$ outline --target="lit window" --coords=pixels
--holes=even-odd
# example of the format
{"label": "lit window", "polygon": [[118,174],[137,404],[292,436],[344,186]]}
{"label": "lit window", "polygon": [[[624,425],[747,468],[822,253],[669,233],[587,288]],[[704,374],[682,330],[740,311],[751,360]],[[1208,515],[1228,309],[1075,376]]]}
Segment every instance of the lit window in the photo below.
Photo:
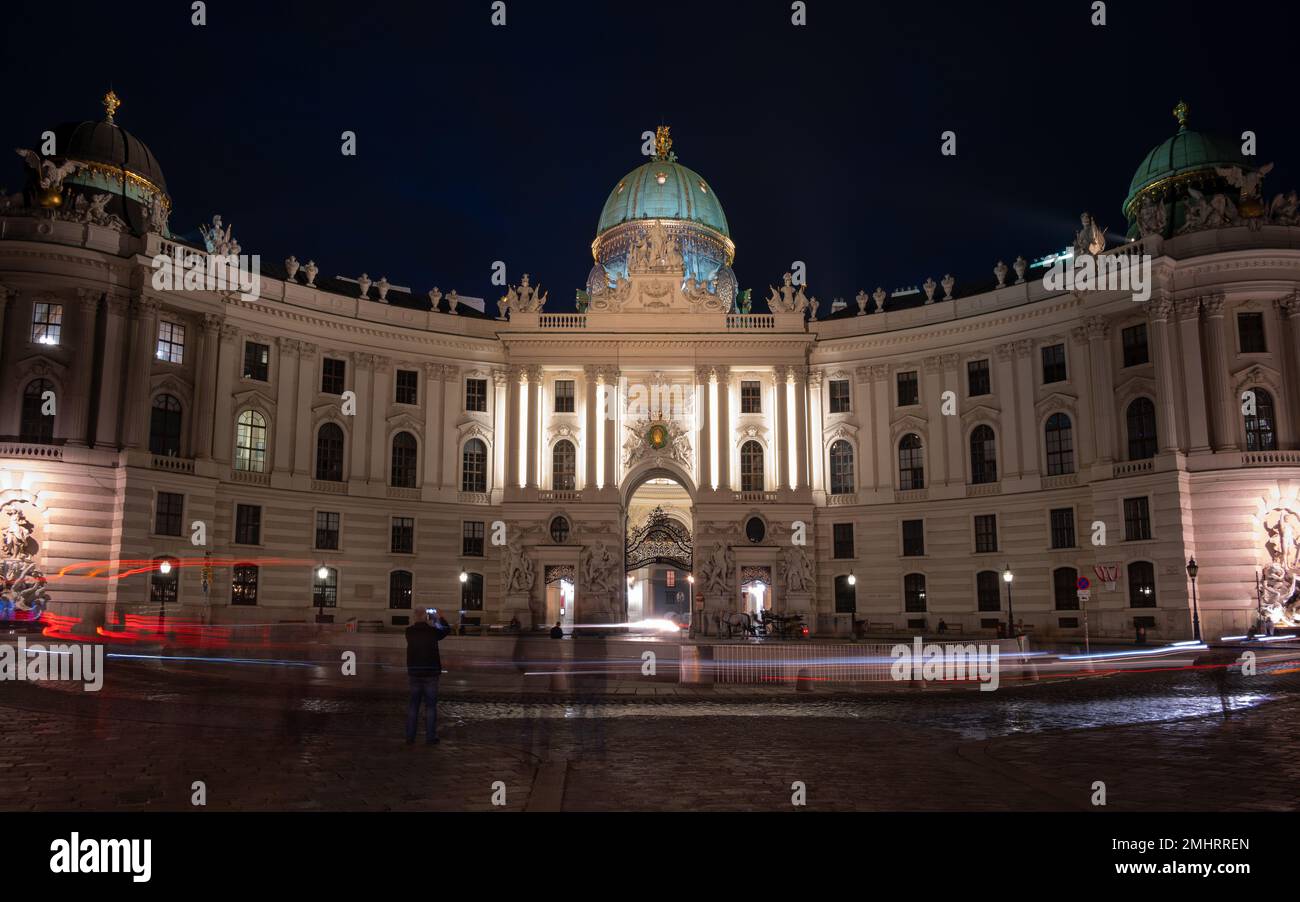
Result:
{"label": "lit window", "polygon": [[764,487],[764,477],[763,448],[757,441],[747,441],[742,446],[740,455],[741,467],[741,490],[745,492],[762,491]]}
{"label": "lit window", "polygon": [[39,303],[33,305],[32,333],[31,338],[33,343],[54,346],[59,345],[61,340],[61,325],[63,308],[61,304]]}
{"label": "lit window", "polygon": [[465,384],[466,411],[487,412],[487,381],[483,379],[466,379]]}
{"label": "lit window", "polygon": [[476,438],[465,443],[462,456],[462,479],[461,490],[465,492],[482,493],[487,491],[486,482],[487,449],[485,443]]}
{"label": "lit window", "polygon": [[184,341],[185,329],[183,325],[163,320],[159,324],[156,358],[162,361],[178,365],[183,363],[184,353]]}
{"label": "lit window", "polygon": [[269,345],[251,342],[246,342],[244,348],[243,378],[256,381],[267,382],[269,378],[269,358],[270,350]]}
{"label": "lit window", "polygon": [[555,384],[555,413],[573,413],[575,409],[575,383],[571,380],[557,380]]}
{"label": "lit window", "polygon": [[910,490],[924,488],[924,468],[922,443],[920,437],[912,432],[903,437],[899,444],[899,471],[900,477],[899,490]]}
{"label": "lit window", "polygon": [[233,567],[232,578],[232,605],[257,605],[259,568],[254,565],[240,564]]}
{"label": "lit window", "polygon": [[832,444],[830,451],[830,492],[834,495],[848,494],[854,492],[854,463],[852,446],[846,440],[838,440]]}
{"label": "lit window", "polygon": [[263,473],[265,468],[267,433],[266,421],[262,414],[253,410],[246,410],[240,414],[237,423],[235,470]]}
{"label": "lit window", "polygon": [[573,491],[576,487],[576,451],[574,445],[567,440],[561,440],[556,443],[553,450],[553,486],[555,490],[564,491]]}
{"label": "lit window", "polygon": [[407,432],[399,432],[392,440],[391,469],[391,486],[405,488],[415,488],[417,483],[417,471],[418,443],[414,436]]}
{"label": "lit window", "polygon": [[829,384],[830,406],[829,413],[847,413],[851,411],[850,387],[848,380],[831,380]]}

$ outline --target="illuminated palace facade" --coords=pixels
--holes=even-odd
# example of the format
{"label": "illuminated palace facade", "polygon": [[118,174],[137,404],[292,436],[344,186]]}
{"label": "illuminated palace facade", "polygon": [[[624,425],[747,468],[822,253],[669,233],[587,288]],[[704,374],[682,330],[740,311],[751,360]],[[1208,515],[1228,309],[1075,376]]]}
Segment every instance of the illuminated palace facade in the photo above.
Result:
{"label": "illuminated palace facade", "polygon": [[[1198,560],[1197,609],[1207,637],[1249,629],[1263,596],[1285,622],[1300,564],[1300,320],[1300,236],[1294,195],[1262,201],[1258,167],[1229,142],[1182,127],[1143,159],[1125,203],[1130,240],[1107,250],[1084,222],[1077,253],[1151,261],[1150,299],[1122,290],[1054,291],[1021,259],[976,286],[929,278],[918,290],[861,292],[846,304],[818,304],[789,276],[764,299],[740,290],[731,266],[736,251],[712,184],[677,161],[668,141],[613,188],[599,218],[591,275],[573,312],[546,312],[547,293],[521,275],[494,308],[448,291],[412,292],[381,279],[329,277],[312,261],[265,259],[254,292],[157,284],[157,255],[199,263],[240,250],[218,222],[191,246],[172,236],[163,170],[146,147],[113,121],[114,102],[106,119],[56,128],[58,155],[30,155],[28,190],[0,202],[0,372],[8,389],[0,413],[0,491],[9,616],[41,608],[91,625],[157,610],[212,623],[307,621],[316,613],[400,626],[415,605],[460,610],[486,624],[596,624],[695,612],[696,627],[712,632],[718,615],[761,607],[804,614],[814,636],[938,627],[991,630],[1007,618],[1007,568],[1015,617],[1038,635],[1081,636],[1078,577],[1093,580],[1086,613],[1092,634],[1190,637],[1194,623],[1187,559]],[[1113,566],[1113,589],[1094,569]]]}

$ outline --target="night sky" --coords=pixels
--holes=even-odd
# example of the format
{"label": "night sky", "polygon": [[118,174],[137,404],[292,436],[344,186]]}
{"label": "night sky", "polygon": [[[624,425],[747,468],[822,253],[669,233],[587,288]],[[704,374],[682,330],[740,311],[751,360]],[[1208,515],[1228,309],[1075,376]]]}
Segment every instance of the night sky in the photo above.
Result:
{"label": "night sky", "polygon": [[[570,309],[591,265],[590,244],[604,199],[624,174],[641,163],[641,132],[670,124],[679,161],[706,177],[730,220],[740,287],[755,287],[756,309],[795,259],[807,262],[810,292],[825,302],[883,285],[888,291],[953,272],[959,284],[988,281],[997,259],[1032,258],[1068,245],[1085,208],[1116,235],[1126,228],[1120,209],[1134,170],[1148,150],[1177,130],[1170,110],[1181,97],[1190,104],[1193,129],[1258,133],[1260,162],[1276,161],[1264,193],[1300,187],[1300,126],[1293,101],[1296,12],[1241,3],[1110,2],[1105,27],[1090,25],[1090,0],[947,4],[808,1],[808,26],[793,27],[789,0],[580,3],[507,0],[507,27],[492,27],[490,1],[420,3],[207,3],[208,25],[192,27],[190,2],[10,4],[3,16],[6,146],[36,147],[41,130],[67,120],[102,119],[100,98],[111,85],[124,101],[115,121],[147,143],[161,162],[175,205],[170,227],[195,241],[199,223],[220,212],[244,248],[271,261],[314,258],[325,275],[383,275],[421,295],[434,285],[494,301],[503,291],[489,284],[491,261],[505,260],[511,284],[527,271],[551,293],[547,310]],[[0,185],[21,188],[23,164],[12,154],[0,171]],[[957,157],[940,156],[940,132],[957,132]],[[358,134],[358,156],[339,153],[344,129]]]}

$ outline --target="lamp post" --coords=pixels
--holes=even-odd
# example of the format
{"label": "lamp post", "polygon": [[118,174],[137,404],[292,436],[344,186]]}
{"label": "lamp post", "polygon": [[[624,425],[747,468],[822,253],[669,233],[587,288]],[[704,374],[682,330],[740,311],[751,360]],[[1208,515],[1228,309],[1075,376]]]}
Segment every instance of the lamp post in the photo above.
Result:
{"label": "lamp post", "polygon": [[318,624],[324,623],[325,582],[329,574],[328,568],[322,563],[317,569],[316,574],[319,585],[317,593],[318,611],[315,619]]}
{"label": "lamp post", "polygon": [[1193,628],[1194,638],[1197,642],[1201,642],[1202,638],[1196,587],[1196,581],[1199,567],[1194,557],[1189,559],[1186,568],[1191,584],[1192,589],[1193,611]]}
{"label": "lamp post", "polygon": [[688,608],[687,612],[689,628],[688,631],[688,638],[694,638],[696,629],[695,603],[694,600],[694,587],[695,579],[693,573],[688,573],[687,577],[688,587]]}
{"label": "lamp post", "polygon": [[1012,602],[1012,584],[1014,576],[1008,564],[1004,564],[1003,579],[1007,586],[1008,612],[1008,628],[1007,632],[1008,638],[1015,638],[1014,618]]}

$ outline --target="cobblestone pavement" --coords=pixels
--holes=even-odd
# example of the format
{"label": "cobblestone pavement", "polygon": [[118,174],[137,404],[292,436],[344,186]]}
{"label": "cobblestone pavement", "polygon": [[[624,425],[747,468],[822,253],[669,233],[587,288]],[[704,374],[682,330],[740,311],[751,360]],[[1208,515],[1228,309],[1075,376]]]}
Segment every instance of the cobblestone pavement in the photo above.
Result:
{"label": "cobblestone pavement", "polygon": [[0,810],[189,810],[194,780],[206,783],[207,810],[490,810],[504,783],[505,810],[790,810],[793,783],[804,783],[809,810],[1091,810],[1092,782],[1105,781],[1109,810],[1296,810],[1299,806],[1300,693],[1294,675],[1235,678],[1221,697],[1217,683],[1202,673],[1132,674],[1012,687],[995,692],[796,693],[784,690],[684,691],[662,685],[643,695],[612,692],[563,695],[475,692],[470,684],[447,681],[439,747],[406,746],[401,737],[404,701],[400,685],[350,691],[292,681],[236,682],[115,662],[104,692],[91,694],[49,684],[1,683]]}

